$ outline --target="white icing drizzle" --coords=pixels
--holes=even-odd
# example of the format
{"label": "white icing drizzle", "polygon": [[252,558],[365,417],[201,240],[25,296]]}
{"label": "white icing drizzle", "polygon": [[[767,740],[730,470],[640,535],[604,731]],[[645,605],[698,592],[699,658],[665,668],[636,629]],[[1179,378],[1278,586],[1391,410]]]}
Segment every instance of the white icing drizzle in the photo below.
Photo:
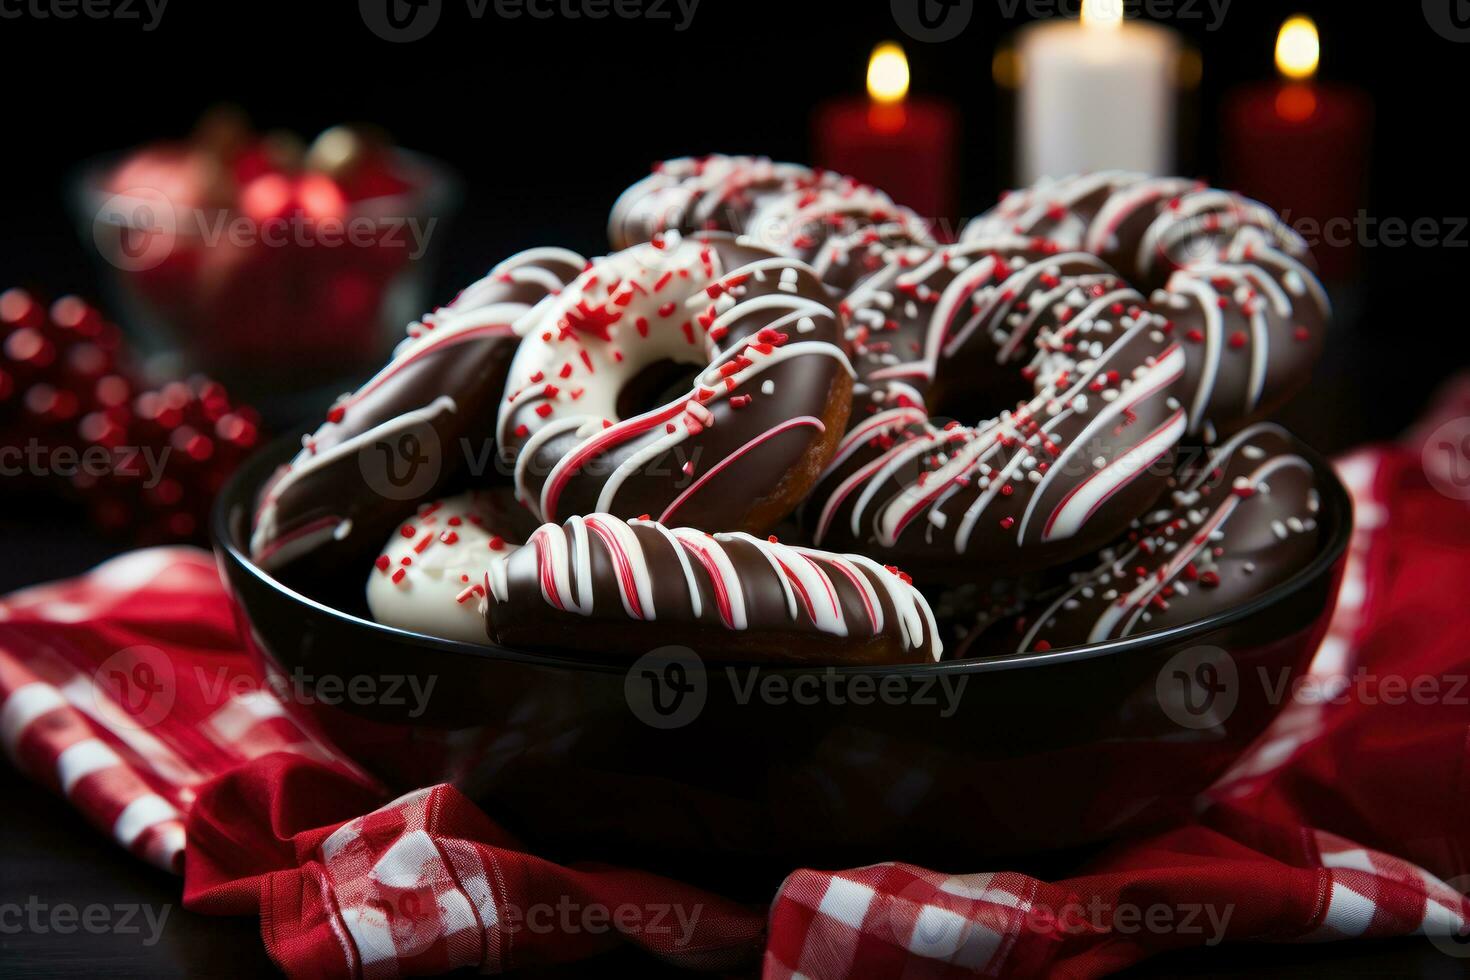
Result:
{"label": "white icing drizzle", "polygon": [[[1238,492],[1258,490],[1272,474],[1290,468],[1312,472],[1310,463],[1298,454],[1282,453],[1270,457],[1249,443],[1267,433],[1289,440],[1289,434],[1277,424],[1262,423],[1244,429],[1213,451],[1188,482],[1174,493],[1175,507],[1147,517],[1148,524],[1167,526],[1176,517],[1187,522],[1188,537],[1181,545],[1165,536],[1154,538],[1146,555],[1142,544],[1135,544],[1120,554],[1105,553],[1105,560],[1091,572],[1082,575],[1037,617],[1016,649],[1019,653],[1033,648],[1043,631],[1063,613],[1075,609],[1077,596],[1093,597],[1097,590],[1120,583],[1127,570],[1152,555],[1168,554],[1169,558],[1156,568],[1148,568],[1131,591],[1113,597],[1087,632],[1087,643],[1129,636],[1144,622],[1151,603],[1168,588],[1187,596],[1191,588],[1179,580],[1181,573],[1221,540],[1227,521],[1244,502]],[[1235,492],[1225,493],[1212,511],[1199,507],[1201,486],[1214,477],[1238,451],[1247,460],[1265,460],[1250,473],[1236,480]],[[1311,529],[1307,523],[1293,516],[1289,533],[1303,533]],[[1304,504],[1310,514],[1311,489]]]}
{"label": "white icing drizzle", "polygon": [[[841,555],[786,545],[740,532],[713,534],[686,528],[669,528],[658,522],[642,519],[626,522],[605,513],[571,518],[564,525],[546,524],[532,534],[526,547],[535,554],[538,594],[551,608],[590,617],[595,611],[590,544],[595,540],[608,556],[619,592],[622,612],[631,620],[656,620],[649,555],[635,528],[650,528],[679,561],[693,618],[702,617],[700,572],[716,598],[719,621],[730,630],[781,629],[801,619],[822,633],[840,637],[882,635],[890,622],[889,609],[904,650],[924,650],[937,661],[942,649],[933,615],[922,595],[900,574],[859,555]],[[746,561],[741,572],[729,549],[734,545],[756,551],[782,592],[788,623],[751,623],[747,582],[740,576],[756,574]],[[499,561],[486,575],[490,600],[496,603],[513,603],[505,563]],[[865,611],[860,622],[849,621],[838,583],[846,581]]]}

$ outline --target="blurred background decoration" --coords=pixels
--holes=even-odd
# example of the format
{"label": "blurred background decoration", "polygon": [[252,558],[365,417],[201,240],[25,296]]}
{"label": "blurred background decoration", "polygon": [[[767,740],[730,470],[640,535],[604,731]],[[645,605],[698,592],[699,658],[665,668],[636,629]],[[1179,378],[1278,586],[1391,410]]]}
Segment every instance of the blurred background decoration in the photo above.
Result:
{"label": "blurred background decoration", "polygon": [[865,96],[840,97],[817,105],[813,118],[812,159],[815,165],[850,175],[888,192],[896,201],[931,219],[953,218],[956,199],[958,116],[952,104],[936,98],[910,97],[911,76],[907,55],[899,43],[888,41],[876,46],[868,60]]}
{"label": "blurred background decoration", "polygon": [[1316,78],[1321,60],[1321,42],[1317,25],[1311,18],[1299,15],[1286,19],[1278,34],[1274,58],[1279,81],[1243,84],[1227,93],[1222,106],[1222,169],[1227,185],[1275,207],[1289,224],[1316,231],[1323,241],[1314,248],[1314,257],[1327,280],[1341,282],[1356,272],[1362,250],[1354,236],[1335,244],[1324,240],[1332,228],[1354,219],[1366,198],[1372,114],[1368,93],[1348,85],[1323,83]]}
{"label": "blurred background decoration", "polygon": [[1178,131],[1176,81],[1181,77],[1182,40],[1175,30],[1157,24],[1125,20],[1122,0],[1082,0],[1077,20],[1059,17],[1024,27],[1015,40],[1014,82],[1018,90],[1015,181],[1024,186],[1044,177],[1058,177],[1080,172],[1117,169],[1164,175],[1176,173]]}
{"label": "blurred background decoration", "polygon": [[76,296],[61,297],[49,305],[20,288],[0,293],[0,446],[7,447],[2,461],[5,496],[10,503],[28,499],[37,504],[21,513],[45,515],[40,502],[65,497],[112,546],[203,540],[209,508],[229,475],[260,444],[259,417],[252,408],[235,405],[222,386],[199,375],[151,387],[117,327]]}
{"label": "blurred background decoration", "polygon": [[291,131],[253,132],[242,109],[227,104],[209,109],[187,139],[156,141],[85,166],[72,193],[84,240],[95,246],[106,291],[144,355],[165,358],[166,368],[207,370],[282,417],[307,409],[290,395],[342,383],[379,365],[408,322],[426,309],[433,280],[434,239],[457,197],[448,168],[433,159],[394,147],[385,133],[372,126],[333,125],[307,145]]}

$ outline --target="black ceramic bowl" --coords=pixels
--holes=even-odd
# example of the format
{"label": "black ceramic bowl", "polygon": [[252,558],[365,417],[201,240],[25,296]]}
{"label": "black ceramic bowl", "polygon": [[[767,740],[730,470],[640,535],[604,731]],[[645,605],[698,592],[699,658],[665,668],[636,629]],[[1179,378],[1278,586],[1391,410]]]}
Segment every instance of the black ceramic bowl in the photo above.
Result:
{"label": "black ceramic bowl", "polygon": [[631,665],[452,642],[385,627],[296,591],[251,564],[245,545],[252,499],[268,472],[294,448],[283,443],[250,462],[222,493],[213,521],[216,549],[245,635],[264,672],[283,679],[292,705],[352,757],[397,789],[451,780],[540,852],[559,859],[598,858],[658,869],[729,888],[760,887],[794,867],[910,860],[963,872],[991,866],[996,857],[1071,847],[1187,813],[1196,795],[1220,775],[1281,709],[1283,683],[1305,668],[1327,627],[1351,530],[1351,502],[1328,464],[1309,453],[1322,485],[1323,552],[1295,578],[1246,605],[1192,624],[1092,646],[983,661],[835,669],[729,667],[662,652]]}

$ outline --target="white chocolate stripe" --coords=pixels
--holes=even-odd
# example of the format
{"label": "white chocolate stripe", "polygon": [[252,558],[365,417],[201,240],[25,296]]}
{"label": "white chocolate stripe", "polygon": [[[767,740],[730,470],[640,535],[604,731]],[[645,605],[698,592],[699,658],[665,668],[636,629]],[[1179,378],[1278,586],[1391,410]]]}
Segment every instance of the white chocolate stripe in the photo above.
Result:
{"label": "white chocolate stripe", "polygon": [[678,560],[684,575],[690,599],[692,617],[700,618],[702,607],[700,591],[685,549],[667,528],[661,523],[649,520],[636,519],[628,522],[629,526],[646,526],[652,528],[665,538],[672,552]]}
{"label": "white chocolate stripe", "polygon": [[605,519],[593,514],[584,520],[586,527],[599,536],[612,561],[623,606],[629,616],[636,619],[656,620],[651,578],[642,546],[628,526],[622,521]]}
{"label": "white chocolate stripe", "polygon": [[1150,437],[1078,486],[1054,513],[1043,532],[1042,541],[1060,540],[1074,536],[1102,503],[1123,487],[1129,484],[1142,472],[1169,451],[1185,433],[1186,423],[1183,411],[1179,411]]}
{"label": "white chocolate stripe", "polygon": [[1194,297],[1203,316],[1205,325],[1204,338],[1205,349],[1202,361],[1202,371],[1189,413],[1189,433],[1197,432],[1205,420],[1205,412],[1216,383],[1222,346],[1223,325],[1214,290],[1188,273],[1180,273],[1171,279],[1169,286],[1170,292],[1187,293]]}
{"label": "white chocolate stripe", "polygon": [[675,537],[688,548],[701,558],[709,574],[717,596],[723,594],[726,600],[725,604],[729,617],[725,624],[733,630],[746,630],[747,624],[744,597],[739,578],[728,556],[715,538],[702,532],[684,528],[671,529]]}
{"label": "white chocolate stripe", "polygon": [[[1113,425],[1118,418],[1145,400],[1166,390],[1182,376],[1185,368],[1185,359],[1182,349],[1176,345],[1142,376],[1132,381],[1131,385],[1096,415],[1070,443],[1048,469],[1047,475],[1037,487],[1023,515],[1017,540],[1023,540],[1036,506],[1045,494],[1056,473],[1063,472],[1072,459],[1081,451],[1089,446],[1097,433]],[[1053,535],[1048,531],[1043,533],[1043,540],[1051,540]],[[1117,350],[1129,338],[1125,337],[1113,350]],[[1055,524],[1060,518],[1054,513],[1051,523]],[[1091,376],[1095,378],[1101,369],[1101,365]],[[1080,492],[1081,483],[1073,492]],[[1176,443],[1182,432],[1173,439]],[[1141,325],[1133,330],[1145,329]],[[1129,478],[1138,474],[1135,470]]]}

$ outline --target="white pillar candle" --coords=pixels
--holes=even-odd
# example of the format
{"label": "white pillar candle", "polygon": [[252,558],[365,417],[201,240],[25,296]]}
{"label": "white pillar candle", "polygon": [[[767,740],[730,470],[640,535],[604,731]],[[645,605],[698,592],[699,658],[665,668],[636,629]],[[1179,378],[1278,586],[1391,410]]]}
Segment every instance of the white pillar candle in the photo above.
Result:
{"label": "white pillar candle", "polygon": [[1181,47],[1176,32],[1154,24],[1123,21],[1117,0],[1095,4],[1084,2],[1082,21],[1061,20],[1039,23],[1023,30],[1017,42],[1021,76],[1019,107],[1018,172],[1023,183],[1085,171],[1123,169],[1165,175],[1174,169],[1176,129],[1175,71]]}

